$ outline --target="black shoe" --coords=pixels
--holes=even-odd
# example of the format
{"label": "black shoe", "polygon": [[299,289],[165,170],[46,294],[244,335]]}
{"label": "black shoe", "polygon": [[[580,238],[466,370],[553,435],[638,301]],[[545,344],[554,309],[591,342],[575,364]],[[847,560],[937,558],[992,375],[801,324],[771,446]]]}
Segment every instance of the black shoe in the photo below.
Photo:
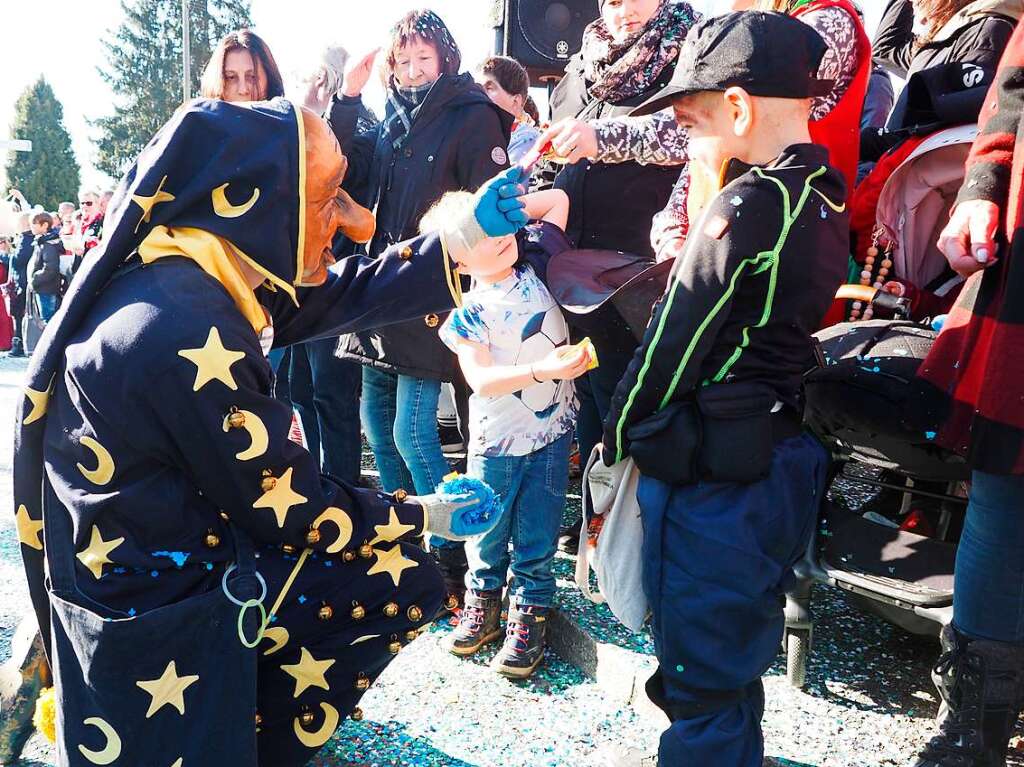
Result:
{"label": "black shoe", "polygon": [[563,552],[574,555],[578,553],[580,534],[580,523],[578,520],[575,525],[571,525],[562,527],[559,532],[558,543],[558,549]]}
{"label": "black shoe", "polygon": [[545,644],[547,612],[546,608],[524,605],[510,609],[504,644],[492,662],[492,668],[502,675],[514,679],[524,679],[530,676],[543,660]]}
{"label": "black shoe", "polygon": [[464,440],[456,423],[450,423],[438,422],[438,431],[442,452],[446,454],[462,452],[465,448]]}
{"label": "black shoe", "polygon": [[1023,705],[1024,677],[1024,646],[1015,644],[968,638],[952,627],[943,627],[941,639],[943,651],[935,668],[937,686],[943,701],[940,717],[939,732],[922,751],[914,767],[1004,767],[1008,743]]}
{"label": "black shoe", "polygon": [[25,356],[23,344],[21,337],[14,337],[12,340],[12,345],[8,355],[10,357],[15,357],[20,358]]}
{"label": "black shoe", "polygon": [[446,642],[447,649],[453,654],[464,657],[474,654],[483,646],[499,639],[502,635],[501,622],[501,591],[477,591],[467,590],[464,599],[465,603],[461,611],[458,624]]}

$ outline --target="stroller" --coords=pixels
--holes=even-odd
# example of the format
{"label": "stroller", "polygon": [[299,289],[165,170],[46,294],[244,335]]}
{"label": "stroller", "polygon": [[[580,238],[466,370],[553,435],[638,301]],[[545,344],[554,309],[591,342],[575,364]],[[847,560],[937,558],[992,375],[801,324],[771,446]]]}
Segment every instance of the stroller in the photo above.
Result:
{"label": "stroller", "polygon": [[[815,334],[819,350],[818,366],[807,374],[805,423],[832,453],[831,491],[821,508],[819,530],[795,570],[797,584],[787,595],[784,646],[789,683],[804,687],[813,631],[810,609],[812,584],[821,583],[839,587],[853,603],[914,634],[935,635],[952,617],[953,569],[966,506],[967,464],[958,456],[934,444],[939,405],[915,377],[936,336],[930,318],[914,312],[910,299],[896,297],[880,289],[886,278],[911,283],[941,297],[960,287],[946,272],[946,261],[934,245],[962,182],[965,159],[977,130],[973,125],[933,133],[913,149],[884,182],[875,207],[874,242],[885,250],[886,272],[873,274],[870,261],[864,268],[862,284],[842,286],[836,298],[849,301],[860,321],[840,323]],[[848,496],[875,492],[874,508],[866,513],[838,500],[837,489]]]}

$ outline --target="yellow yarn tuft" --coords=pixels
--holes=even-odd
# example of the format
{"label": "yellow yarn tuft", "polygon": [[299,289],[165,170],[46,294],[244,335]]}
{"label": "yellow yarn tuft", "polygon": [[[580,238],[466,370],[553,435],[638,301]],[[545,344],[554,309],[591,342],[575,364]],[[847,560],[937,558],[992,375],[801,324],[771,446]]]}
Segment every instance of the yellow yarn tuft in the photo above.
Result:
{"label": "yellow yarn tuft", "polygon": [[43,689],[37,702],[33,719],[33,723],[37,730],[43,734],[52,743],[56,743],[56,701],[54,687]]}

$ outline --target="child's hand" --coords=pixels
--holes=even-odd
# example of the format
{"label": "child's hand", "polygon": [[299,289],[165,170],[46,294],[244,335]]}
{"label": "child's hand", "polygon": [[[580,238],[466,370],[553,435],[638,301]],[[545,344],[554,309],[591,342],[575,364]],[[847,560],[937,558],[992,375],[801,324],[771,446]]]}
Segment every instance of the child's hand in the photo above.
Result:
{"label": "child's hand", "polygon": [[553,350],[541,360],[532,366],[532,371],[535,378],[541,381],[564,380],[574,380],[580,376],[588,370],[591,360],[589,353],[584,349],[571,346],[564,346]]}

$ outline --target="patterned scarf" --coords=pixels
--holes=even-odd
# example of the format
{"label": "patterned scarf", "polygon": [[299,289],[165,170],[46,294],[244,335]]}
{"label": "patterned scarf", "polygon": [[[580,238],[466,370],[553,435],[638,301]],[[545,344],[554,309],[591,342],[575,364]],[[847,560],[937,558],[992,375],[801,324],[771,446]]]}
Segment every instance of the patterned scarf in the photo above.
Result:
{"label": "patterned scarf", "polygon": [[682,43],[690,29],[701,17],[685,0],[663,0],[660,9],[639,32],[620,43],[615,42],[603,19],[599,17],[585,29],[582,52],[585,79],[590,83],[590,93],[601,101],[617,103],[648,91],[665,69],[677,59]]}
{"label": "patterned scarf", "polygon": [[391,138],[394,149],[399,149],[403,144],[411,129],[412,124],[428,94],[435,83],[431,83],[415,87],[401,88],[393,80],[387,92],[387,99],[393,110],[392,114],[385,121],[384,129]]}

